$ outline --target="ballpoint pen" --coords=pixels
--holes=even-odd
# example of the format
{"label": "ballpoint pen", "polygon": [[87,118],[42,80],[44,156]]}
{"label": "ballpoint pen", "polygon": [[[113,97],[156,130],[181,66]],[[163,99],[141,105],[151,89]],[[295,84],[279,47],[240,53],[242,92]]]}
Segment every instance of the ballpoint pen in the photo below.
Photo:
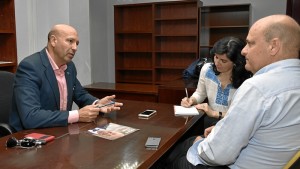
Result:
{"label": "ballpoint pen", "polygon": [[100,106],[98,105],[97,104],[97,108],[101,108],[107,106],[114,104],[116,103],[113,101],[112,101],[108,103]]}
{"label": "ballpoint pen", "polygon": [[186,118],[185,123],[186,125],[188,121],[188,117],[188,116],[184,118]]}
{"label": "ballpoint pen", "polygon": [[185,87],[186,97],[189,98],[188,95],[187,87],[186,89]]}

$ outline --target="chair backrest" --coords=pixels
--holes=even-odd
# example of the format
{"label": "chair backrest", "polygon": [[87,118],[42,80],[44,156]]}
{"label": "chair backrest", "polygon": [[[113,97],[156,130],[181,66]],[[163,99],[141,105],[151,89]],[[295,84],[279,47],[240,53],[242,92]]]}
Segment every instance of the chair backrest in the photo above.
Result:
{"label": "chair backrest", "polygon": [[299,169],[300,167],[300,151],[297,151],[299,152],[295,154],[292,159],[288,162],[284,168],[285,169]]}
{"label": "chair backrest", "polygon": [[0,123],[9,123],[9,115],[11,110],[12,104],[13,87],[14,77],[15,76],[14,73],[9,72],[5,71],[0,71],[0,110]]}

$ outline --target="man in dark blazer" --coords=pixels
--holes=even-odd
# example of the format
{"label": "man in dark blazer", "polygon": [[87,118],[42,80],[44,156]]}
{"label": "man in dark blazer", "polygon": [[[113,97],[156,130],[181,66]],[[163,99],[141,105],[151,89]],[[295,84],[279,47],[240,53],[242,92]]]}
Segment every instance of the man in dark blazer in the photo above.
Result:
{"label": "man in dark blazer", "polygon": [[[111,102],[115,97],[114,95],[105,97],[99,100],[88,93],[82,86],[78,80],[76,68],[72,60],[77,50],[79,42],[77,32],[72,26],[60,24],[53,27],[49,33],[47,47],[40,51],[24,59],[19,65],[16,73],[14,87],[12,106],[12,111],[10,115],[10,125],[17,131],[25,129],[42,128],[46,127],[65,126],[69,123],[82,122],[93,122],[100,112],[107,113],[112,111],[119,110],[123,103],[117,103],[107,106],[99,108],[98,106]],[[78,110],[72,110],[72,105],[73,101],[77,104],[80,109]]]}

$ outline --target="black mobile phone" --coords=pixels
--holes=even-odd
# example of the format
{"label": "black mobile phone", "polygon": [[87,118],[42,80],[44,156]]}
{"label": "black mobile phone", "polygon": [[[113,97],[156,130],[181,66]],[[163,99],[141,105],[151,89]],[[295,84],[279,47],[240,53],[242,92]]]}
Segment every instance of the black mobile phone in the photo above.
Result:
{"label": "black mobile phone", "polygon": [[146,110],[138,114],[138,117],[143,118],[149,118],[155,114],[156,112],[156,110],[152,110],[148,109],[149,110]]}

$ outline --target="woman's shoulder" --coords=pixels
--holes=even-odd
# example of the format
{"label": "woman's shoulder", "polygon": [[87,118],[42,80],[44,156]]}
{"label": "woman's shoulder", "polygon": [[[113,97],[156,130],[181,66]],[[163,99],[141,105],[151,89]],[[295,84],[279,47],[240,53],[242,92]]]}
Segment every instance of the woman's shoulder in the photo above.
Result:
{"label": "woman's shoulder", "polygon": [[202,68],[202,70],[206,72],[213,69],[212,64],[214,63],[208,62],[210,63],[205,63]]}
{"label": "woman's shoulder", "polygon": [[209,62],[211,63],[208,63],[204,64],[201,70],[200,76],[203,78],[215,79],[215,74],[213,70],[213,66],[211,65],[214,63]]}

